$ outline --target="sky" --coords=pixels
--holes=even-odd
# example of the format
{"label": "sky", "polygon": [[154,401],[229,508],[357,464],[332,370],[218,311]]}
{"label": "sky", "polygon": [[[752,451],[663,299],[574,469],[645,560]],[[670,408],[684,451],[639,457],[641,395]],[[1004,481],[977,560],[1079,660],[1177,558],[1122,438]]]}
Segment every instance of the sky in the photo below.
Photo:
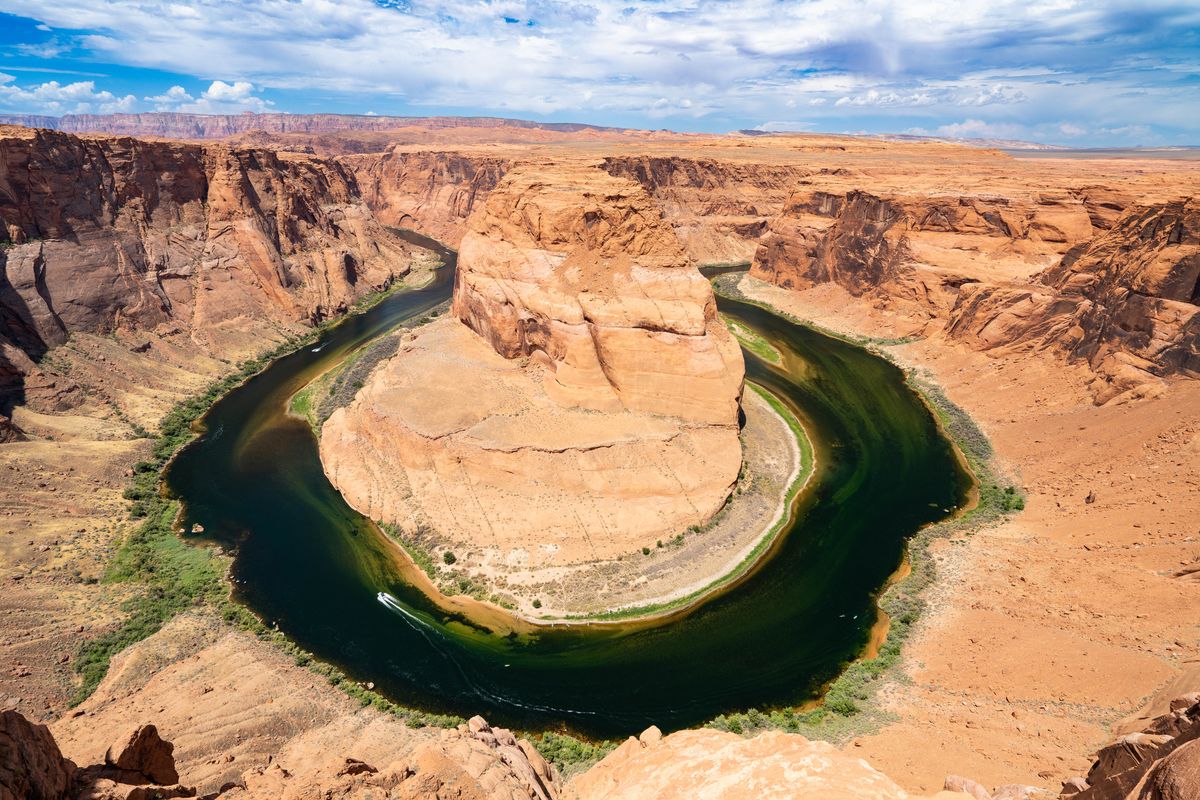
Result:
{"label": "sky", "polygon": [[538,0],[0,0],[0,113],[47,114],[170,111],[205,113],[259,112],[498,116],[684,131],[789,130],[1016,139],[1074,146],[1200,145],[1200,0],[895,0],[584,0],[575,3]]}

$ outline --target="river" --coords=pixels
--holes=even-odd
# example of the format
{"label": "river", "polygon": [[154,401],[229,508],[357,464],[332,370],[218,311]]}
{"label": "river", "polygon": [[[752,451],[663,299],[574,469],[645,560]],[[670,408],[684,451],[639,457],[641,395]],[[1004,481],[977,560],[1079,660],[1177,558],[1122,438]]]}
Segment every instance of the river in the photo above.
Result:
{"label": "river", "polygon": [[[768,340],[784,357],[774,366],[745,351],[748,378],[775,393],[803,421],[813,441],[818,470],[796,502],[795,517],[761,567],[734,588],[682,615],[653,623],[558,627],[527,635],[495,635],[466,619],[448,614],[401,577],[393,551],[369,522],[347,506],[321,470],[315,438],[307,424],[285,413],[293,393],[359,347],[450,297],[455,254],[413,233],[410,241],[437,249],[448,263],[429,287],[395,294],[326,331],[317,342],[278,360],[218,401],[202,421],[202,435],[179,454],[166,473],[167,490],[184,502],[186,522],[203,524],[206,538],[234,552],[235,597],[302,646],[399,703],[423,709],[487,717],[493,723],[528,729],[566,727],[593,736],[623,736],[656,724],[667,730],[698,724],[726,711],[796,705],[817,697],[825,683],[862,652],[877,616],[875,596],[903,559],[905,540],[923,525],[943,518],[966,497],[970,483],[927,408],[906,384],[900,369],[859,347],[792,323],[756,306],[719,297],[720,310]],[[396,601],[379,602],[381,591]]]}

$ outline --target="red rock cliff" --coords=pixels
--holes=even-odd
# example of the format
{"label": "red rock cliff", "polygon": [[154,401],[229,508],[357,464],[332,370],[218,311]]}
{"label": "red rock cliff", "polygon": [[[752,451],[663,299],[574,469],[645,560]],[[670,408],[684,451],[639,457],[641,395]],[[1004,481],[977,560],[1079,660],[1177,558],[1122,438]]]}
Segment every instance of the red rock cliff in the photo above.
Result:
{"label": "red rock cliff", "polygon": [[343,310],[358,297],[382,287],[407,270],[409,246],[378,223],[361,200],[353,174],[339,163],[266,151],[106,137],[80,137],[44,130],[0,128],[0,384],[12,392],[43,354],[75,332],[101,333],[117,329],[177,327],[210,352],[218,353],[227,334],[277,331],[282,326],[309,324]]}

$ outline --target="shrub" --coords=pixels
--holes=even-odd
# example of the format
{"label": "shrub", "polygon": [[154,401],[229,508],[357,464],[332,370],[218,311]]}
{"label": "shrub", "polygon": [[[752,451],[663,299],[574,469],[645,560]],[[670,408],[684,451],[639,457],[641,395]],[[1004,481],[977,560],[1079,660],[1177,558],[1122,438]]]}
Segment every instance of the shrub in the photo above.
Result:
{"label": "shrub", "polygon": [[450,565],[456,563],[457,559],[455,555],[452,551],[447,550],[442,553],[442,559],[445,564]]}

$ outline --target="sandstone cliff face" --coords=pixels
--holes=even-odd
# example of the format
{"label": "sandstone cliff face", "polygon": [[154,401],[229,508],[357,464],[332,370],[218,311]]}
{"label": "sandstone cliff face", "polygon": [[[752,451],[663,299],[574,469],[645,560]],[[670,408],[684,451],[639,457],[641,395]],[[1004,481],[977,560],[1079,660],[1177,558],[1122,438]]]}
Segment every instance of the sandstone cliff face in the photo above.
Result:
{"label": "sandstone cliff face", "polygon": [[1041,274],[1033,284],[1024,286],[981,284],[966,286],[954,308],[947,329],[949,334],[979,349],[1055,349],[1071,360],[1084,360],[1101,376],[1094,388],[1100,402],[1159,377],[1200,374],[1200,203],[1190,198],[1169,203],[1135,208],[1123,216],[1112,228],[1069,253],[1060,263]]}
{"label": "sandstone cliff face", "polygon": [[710,285],[694,270],[661,214],[638,185],[587,167],[544,167],[510,172],[474,215],[460,251],[453,318],[424,327],[375,373],[351,405],[332,414],[321,433],[321,454],[327,473],[353,507],[374,518],[399,524],[407,534],[432,530],[455,551],[463,568],[503,563],[507,570],[610,560],[711,517],[726,500],[739,470],[738,412],[744,367],[738,346],[717,319]]}
{"label": "sandstone cliff face", "polygon": [[[960,284],[975,278],[970,273],[989,266],[979,254],[1008,253],[1034,264],[1087,238],[1093,230],[1088,208],[1082,200],[1068,195],[1043,195],[1030,202],[1019,203],[1005,198],[880,196],[857,190],[842,194],[814,190],[795,193],[780,216],[774,219],[755,254],[752,275],[784,287],[801,289],[828,282],[840,284],[856,297],[901,279],[912,282],[914,269],[950,271],[949,280]],[[953,250],[976,253],[976,265],[968,258],[954,257]]]}
{"label": "sandstone cliff face", "polygon": [[767,229],[768,220],[781,212],[795,184],[813,177],[814,170],[803,166],[667,156],[645,156],[605,157],[602,167],[612,175],[636,180],[659,204],[691,257],[701,264],[749,262],[753,256],[757,241]]}
{"label": "sandstone cliff face", "polygon": [[771,231],[757,247],[751,273],[784,288],[806,288],[829,281],[841,285],[857,296],[894,278],[908,259],[906,215],[900,206],[864,192],[855,191],[843,196],[819,192],[791,198],[783,216],[772,223]]}
{"label": "sandstone cliff face", "polygon": [[513,164],[510,159],[467,153],[424,151],[409,152],[397,149],[385,154],[346,158],[344,162],[353,169],[365,201],[380,220],[387,225],[414,228],[451,246],[456,246],[465,233],[467,220],[475,208],[482,203]]}
{"label": "sandstone cliff face", "polygon": [[637,185],[587,169],[514,172],[488,200],[462,243],[453,312],[505,358],[534,355],[552,367],[551,395],[565,404],[606,411],[626,410],[656,413],[702,423],[729,425],[736,422],[743,370],[739,348],[717,318],[715,301],[709,283],[694,269],[661,212]]}
{"label": "sandstone cliff face", "polygon": [[108,138],[81,138],[61,133],[0,128],[0,380],[11,395],[48,349],[65,342],[72,333],[138,329],[171,335],[190,331],[192,342],[217,354],[236,337],[271,335],[336,314],[366,292],[383,287],[408,269],[408,246],[381,226],[361,201],[351,172],[335,163],[265,151]]}

